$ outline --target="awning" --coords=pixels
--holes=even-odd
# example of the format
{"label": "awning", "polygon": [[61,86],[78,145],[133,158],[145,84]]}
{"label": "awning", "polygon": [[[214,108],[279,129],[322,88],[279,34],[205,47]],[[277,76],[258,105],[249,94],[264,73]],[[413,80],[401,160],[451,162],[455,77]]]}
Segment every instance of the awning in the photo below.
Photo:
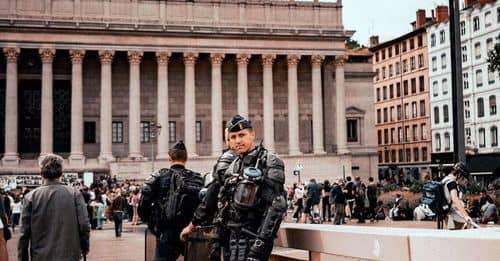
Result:
{"label": "awning", "polygon": [[500,153],[490,153],[486,154],[467,155],[467,165],[470,170],[472,175],[489,175],[493,174],[496,170],[500,169]]}

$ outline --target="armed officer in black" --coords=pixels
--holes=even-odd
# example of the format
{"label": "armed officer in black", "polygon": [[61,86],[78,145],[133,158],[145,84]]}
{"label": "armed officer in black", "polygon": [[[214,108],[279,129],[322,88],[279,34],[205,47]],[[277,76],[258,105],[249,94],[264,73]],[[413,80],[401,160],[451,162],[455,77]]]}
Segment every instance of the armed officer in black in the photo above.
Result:
{"label": "armed officer in black", "polygon": [[224,184],[221,188],[218,198],[218,208],[216,220],[216,224],[221,224],[228,232],[228,236],[224,238],[222,245],[225,261],[253,261],[268,260],[273,246],[273,242],[282,220],[286,207],[284,184],[284,164],[276,155],[267,151],[262,145],[254,146],[255,133],[249,120],[237,115],[231,119],[228,129],[231,147],[238,155],[224,173]]}
{"label": "armed officer in black", "polygon": [[[181,206],[180,203],[171,203],[178,193],[187,193],[180,189],[174,193],[173,190],[178,188],[174,185],[176,181],[182,178],[190,179],[193,182],[203,183],[200,174],[185,168],[187,160],[187,152],[184,144],[181,140],[168,151],[170,168],[166,169],[161,169],[157,172],[153,173],[145,182],[142,192],[142,196],[139,211],[141,218],[145,218],[148,223],[148,227],[157,238],[156,242],[155,261],[175,261],[183,252],[185,248],[184,243],[179,239],[179,235],[183,227],[187,226],[193,215],[194,210],[199,203],[196,190],[191,192],[194,202],[189,202],[186,200]],[[173,213],[170,205],[180,207],[183,209],[174,209],[173,212],[183,213],[180,217]],[[174,217],[169,219],[169,215]]]}
{"label": "armed officer in black", "polygon": [[202,200],[201,204],[197,208],[189,225],[182,230],[180,238],[184,241],[188,235],[200,226],[214,227],[211,240],[211,248],[209,260],[214,261],[219,261],[221,258],[221,253],[222,243],[224,242],[224,238],[228,237],[227,230],[222,226],[213,224],[214,218],[217,211],[218,196],[221,188],[224,184],[224,175],[228,167],[238,156],[235,151],[231,149],[230,142],[228,138],[228,130],[226,127],[225,132],[225,139],[227,147],[217,161],[212,170],[213,181],[207,185],[206,193]]}

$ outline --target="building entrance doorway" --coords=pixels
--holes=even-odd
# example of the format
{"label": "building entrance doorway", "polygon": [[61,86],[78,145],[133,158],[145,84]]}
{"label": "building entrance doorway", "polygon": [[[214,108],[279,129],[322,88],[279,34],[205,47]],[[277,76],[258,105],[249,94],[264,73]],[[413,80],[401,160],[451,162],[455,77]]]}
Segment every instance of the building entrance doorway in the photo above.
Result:
{"label": "building entrance doorway", "polygon": [[18,150],[22,158],[31,159],[38,157],[40,150],[40,142],[41,110],[41,80],[22,80],[19,82],[18,105],[18,115],[19,123],[18,128],[19,132],[18,139]]}
{"label": "building entrance doorway", "polygon": [[66,156],[70,152],[71,148],[71,80],[54,80],[53,99],[53,114],[54,119],[53,130],[54,152]]}

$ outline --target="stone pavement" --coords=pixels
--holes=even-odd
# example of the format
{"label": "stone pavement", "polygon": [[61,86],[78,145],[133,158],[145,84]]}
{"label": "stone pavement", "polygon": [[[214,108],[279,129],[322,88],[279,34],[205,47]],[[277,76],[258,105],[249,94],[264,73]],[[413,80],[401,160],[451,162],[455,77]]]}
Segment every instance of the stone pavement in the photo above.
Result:
{"label": "stone pavement", "polygon": [[[90,252],[86,260],[93,261],[140,261],[144,260],[144,238],[145,226],[131,226],[129,222],[124,222],[122,237],[118,238],[115,238],[114,231],[114,224],[110,222],[105,225],[103,230],[92,230],[91,235]],[[8,241],[9,261],[17,260],[17,243],[19,236],[17,228],[16,230],[16,234],[13,235],[13,239]]]}
{"label": "stone pavement", "polygon": [[[122,237],[115,239],[113,223],[110,222],[105,225],[103,230],[93,230],[91,233],[91,250],[88,256],[87,260],[92,261],[140,261],[144,260],[145,236],[145,226],[131,226],[129,222],[125,222]],[[425,221],[421,222],[407,221],[383,221],[372,223],[368,222],[364,224],[356,224],[354,220],[347,223],[350,225],[375,226],[382,227],[397,227],[435,229],[435,222]],[[17,229],[12,239],[8,241],[9,261],[17,260],[17,243],[19,235]],[[275,248],[274,252],[280,253],[290,257],[296,257],[300,260],[305,251],[294,250],[282,248]]]}

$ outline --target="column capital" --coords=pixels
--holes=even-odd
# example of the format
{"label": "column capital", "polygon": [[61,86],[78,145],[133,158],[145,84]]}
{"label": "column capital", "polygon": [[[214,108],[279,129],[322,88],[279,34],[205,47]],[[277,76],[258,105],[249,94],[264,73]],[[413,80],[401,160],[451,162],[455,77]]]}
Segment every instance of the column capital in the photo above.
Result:
{"label": "column capital", "polygon": [[300,62],[301,56],[302,55],[290,54],[292,55],[287,55],[288,66],[295,65],[296,65]]}
{"label": "column capital", "polygon": [[168,63],[168,61],[171,56],[171,52],[165,51],[157,51],[156,54],[157,61],[158,65],[167,65]]}
{"label": "column capital", "polygon": [[325,58],[325,56],[321,55],[312,55],[311,58],[311,62],[314,67],[314,65],[321,66]]}
{"label": "column capital", "polygon": [[19,55],[20,53],[20,48],[14,47],[5,47],[7,48],[3,48],[3,51],[7,60],[8,63],[16,63]]}
{"label": "column capital", "polygon": [[99,50],[99,52],[98,52],[101,63],[102,64],[111,64],[114,56],[115,52],[114,50]]}
{"label": "column capital", "polygon": [[251,57],[251,54],[242,53],[238,53],[236,56],[237,63],[240,65],[247,65]]}
{"label": "column capital", "polygon": [[221,65],[223,60],[224,60],[225,56],[225,54],[217,53],[214,53],[210,54],[210,57],[212,65]]}
{"label": "column capital", "polygon": [[143,55],[143,51],[136,50],[132,50],[127,52],[129,63],[133,65],[137,65],[141,63],[141,60]]}
{"label": "column capital", "polygon": [[83,61],[85,54],[85,50],[81,49],[70,49],[69,52],[72,64],[81,64]]}
{"label": "column capital", "polygon": [[184,60],[185,65],[193,65],[195,64],[198,57],[198,53],[190,52],[186,52],[183,54]]}
{"label": "column capital", "polygon": [[343,66],[346,62],[348,58],[346,55],[335,56],[335,60],[334,62],[336,66]]}
{"label": "column capital", "polygon": [[276,55],[274,54],[263,54],[262,57],[262,63],[264,66],[269,65],[273,65],[274,59],[275,61]]}
{"label": "column capital", "polygon": [[40,48],[39,51],[40,56],[42,61],[42,63],[52,63],[56,52],[57,51],[53,48]]}

